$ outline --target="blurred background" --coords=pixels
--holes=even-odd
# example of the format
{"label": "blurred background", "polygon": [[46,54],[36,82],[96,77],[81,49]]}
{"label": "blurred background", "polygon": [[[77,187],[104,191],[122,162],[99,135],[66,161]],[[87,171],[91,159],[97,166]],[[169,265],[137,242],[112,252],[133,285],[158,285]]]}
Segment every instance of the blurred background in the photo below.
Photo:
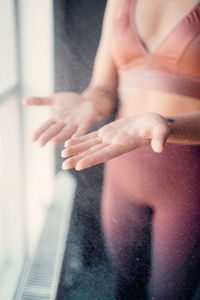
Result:
{"label": "blurred background", "polygon": [[[45,96],[57,91],[68,91],[81,92],[87,85],[90,78],[101,29],[101,24],[106,0],[0,0],[0,123],[0,280],[0,300],[19,299],[112,299],[112,276],[105,252],[100,223],[100,202],[102,183],[103,164],[80,172],[62,172],[60,154],[63,145],[53,148],[50,144],[41,149],[36,145],[30,143],[31,134],[50,114],[49,108],[33,107],[22,107],[21,102],[22,98],[29,95]],[[105,123],[102,122],[94,125],[92,131]]]}

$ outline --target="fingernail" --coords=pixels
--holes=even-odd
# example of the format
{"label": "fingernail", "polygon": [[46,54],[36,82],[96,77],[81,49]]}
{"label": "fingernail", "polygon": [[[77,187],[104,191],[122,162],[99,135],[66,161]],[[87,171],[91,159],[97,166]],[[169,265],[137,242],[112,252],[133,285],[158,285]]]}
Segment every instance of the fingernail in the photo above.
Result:
{"label": "fingernail", "polygon": [[33,134],[31,137],[31,142],[34,143],[37,139],[37,137]]}
{"label": "fingernail", "polygon": [[27,99],[25,98],[23,99],[22,100],[22,104],[25,105],[27,104]]}
{"label": "fingernail", "polygon": [[76,165],[75,170],[79,171],[83,169],[79,166],[77,166]]}
{"label": "fingernail", "polygon": [[80,165],[82,164],[77,163],[75,167],[75,170],[79,171],[83,169],[84,168]]}
{"label": "fingernail", "polygon": [[66,164],[62,164],[62,168],[63,170],[67,170],[67,168]]}
{"label": "fingernail", "polygon": [[55,146],[57,145],[56,141],[53,141],[52,139],[51,143],[54,147]]}
{"label": "fingernail", "polygon": [[65,153],[64,149],[61,153],[61,157],[64,158],[65,158]]}
{"label": "fingernail", "polygon": [[40,142],[38,142],[39,147],[42,148],[45,144],[46,143]]}
{"label": "fingernail", "polygon": [[63,170],[67,170],[72,168],[73,167],[69,164],[71,163],[67,161],[69,160],[67,160],[63,162],[62,166]]}

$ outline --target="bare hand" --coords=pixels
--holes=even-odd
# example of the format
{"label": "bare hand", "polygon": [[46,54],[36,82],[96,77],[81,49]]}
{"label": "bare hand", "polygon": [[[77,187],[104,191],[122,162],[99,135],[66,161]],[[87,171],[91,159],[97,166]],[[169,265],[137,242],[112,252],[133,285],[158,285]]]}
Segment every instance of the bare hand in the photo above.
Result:
{"label": "bare hand", "polygon": [[52,116],[37,129],[33,134],[32,138],[32,142],[39,141],[39,144],[42,148],[47,142],[51,141],[54,146],[65,141],[71,137],[80,136],[86,133],[90,127],[95,121],[97,116],[97,113],[94,108],[92,101],[86,99],[80,95],[75,93],[57,93],[50,97],[29,97],[23,100],[23,104],[26,105],[47,106],[51,106],[53,110]]}
{"label": "bare hand", "polygon": [[133,150],[137,148],[151,143],[153,151],[158,152],[162,152],[167,139],[170,134],[170,128],[168,123],[164,117],[154,113],[147,114],[123,118],[113,122],[90,134],[68,140],[65,144],[66,149],[62,150],[62,157],[72,156],[72,157],[64,161],[62,166],[64,170],[72,168],[76,168],[77,171],[109,160],[115,157]]}

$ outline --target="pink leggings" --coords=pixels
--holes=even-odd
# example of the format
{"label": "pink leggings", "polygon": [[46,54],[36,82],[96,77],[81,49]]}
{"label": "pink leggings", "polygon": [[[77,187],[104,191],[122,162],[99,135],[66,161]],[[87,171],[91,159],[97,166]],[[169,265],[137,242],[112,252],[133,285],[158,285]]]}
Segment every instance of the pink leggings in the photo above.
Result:
{"label": "pink leggings", "polygon": [[191,299],[197,287],[200,273],[200,147],[187,145],[167,144],[162,154],[154,153],[150,146],[146,146],[133,151],[112,160],[106,164],[102,208],[102,221],[107,249],[116,274],[116,299],[124,299],[174,300]]}

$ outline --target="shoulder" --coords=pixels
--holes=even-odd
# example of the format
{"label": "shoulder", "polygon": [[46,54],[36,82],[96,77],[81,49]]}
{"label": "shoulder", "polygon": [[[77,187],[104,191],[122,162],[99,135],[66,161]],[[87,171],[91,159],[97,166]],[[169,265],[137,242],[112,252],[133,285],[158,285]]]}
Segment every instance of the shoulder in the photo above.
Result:
{"label": "shoulder", "polygon": [[129,0],[107,0],[106,9],[105,9],[103,25],[102,30],[102,34],[104,35],[108,33],[110,36],[110,34],[112,35],[113,28],[114,28],[117,21],[120,15],[120,13],[125,2]]}
{"label": "shoulder", "polygon": [[118,19],[119,16],[122,8],[125,2],[127,2],[127,0],[108,0],[107,2],[105,14],[109,15],[110,19],[111,17],[113,21],[114,20]]}

